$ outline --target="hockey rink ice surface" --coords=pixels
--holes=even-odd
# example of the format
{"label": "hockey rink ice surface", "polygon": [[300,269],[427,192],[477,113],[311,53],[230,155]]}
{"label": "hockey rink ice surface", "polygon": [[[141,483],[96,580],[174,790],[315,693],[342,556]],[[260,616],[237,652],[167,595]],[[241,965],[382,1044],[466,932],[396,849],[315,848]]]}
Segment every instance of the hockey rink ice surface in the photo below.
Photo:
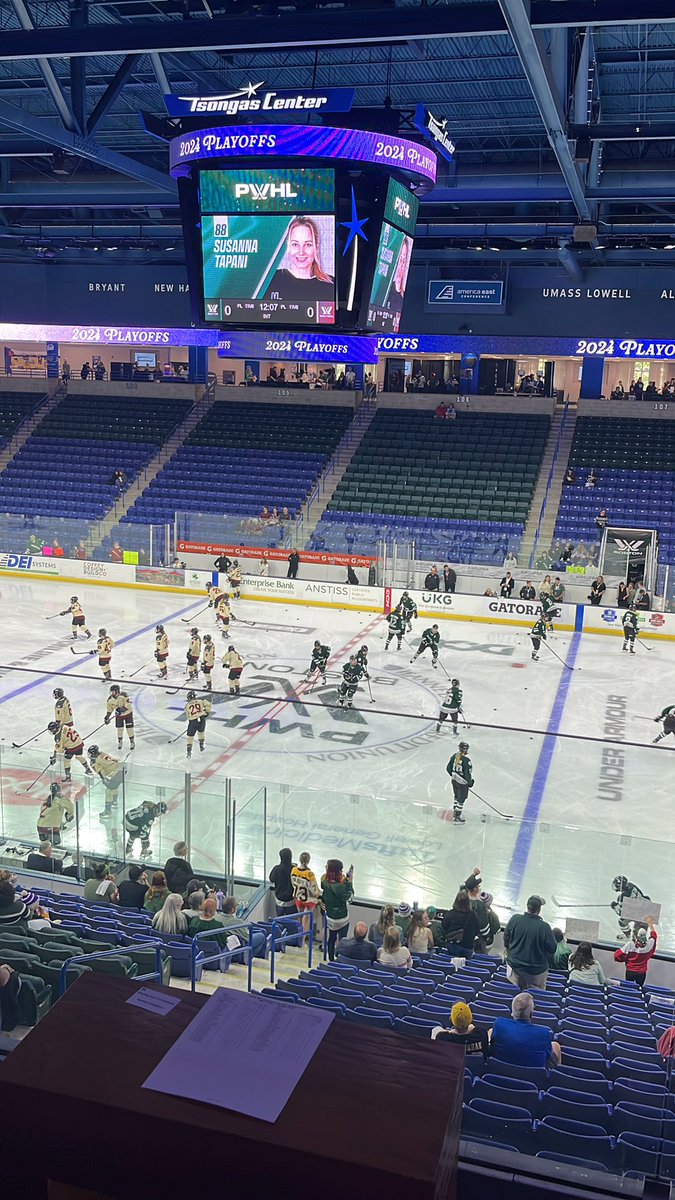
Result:
{"label": "hockey rink ice surface", "polygon": [[[2,769],[1,837],[34,841],[39,803],[48,794],[49,772],[27,793],[27,787],[48,762],[52,738],[46,733],[23,751],[11,749],[53,719],[52,688],[62,685],[73,706],[75,727],[86,739],[117,755],[113,724],[87,737],[103,719],[107,694],[95,657],[72,655],[69,616],[46,622],[77,592],[95,639],[76,648],[92,648],[100,625],[116,640],[111,673],[134,700],[137,749],[127,758],[127,809],[145,798],[166,800],[170,812],[152,828],[152,861],[164,861],[184,827],[184,773],[192,774],[191,861],[201,871],[222,869],[225,832],[223,795],[229,777],[236,806],[236,871],[260,879],[263,867],[263,786],[267,786],[267,871],[283,846],[310,851],[317,876],[328,856],[354,864],[356,896],[449,905],[461,880],[477,865],[502,917],[534,891],[548,899],[543,915],[555,924],[568,915],[600,920],[602,936],[614,937],[618,925],[610,909],[612,876],[623,873],[665,908],[660,926],[665,944],[675,947],[675,915],[669,902],[673,887],[673,738],[649,745],[661,727],[646,721],[675,699],[675,643],[652,641],[624,655],[620,637],[556,633],[548,644],[576,670],[566,670],[544,646],[533,664],[527,629],[441,619],[441,665],[433,671],[428,652],[411,666],[409,646],[384,652],[386,621],[377,614],[242,600],[234,604],[230,641],[245,658],[241,697],[230,699],[220,651],[226,647],[209,609],[193,622],[216,641],[213,711],[207,724],[206,751],[187,764],[183,736],[185,692],[168,696],[167,688],[184,686],[189,625],[206,601],[196,596],[0,577],[0,750]],[[84,789],[83,769],[73,762],[73,794],[79,794],[81,848],[103,854],[122,850],[124,830],[101,824],[102,785]],[[462,738],[469,742],[477,793],[512,820],[503,820],[470,794],[463,827],[454,825],[447,762]],[[368,645],[373,700],[362,683],[351,712],[334,707],[341,667],[364,642]],[[443,669],[460,680],[469,728],[453,737],[450,720],[437,735],[436,716],[448,681]],[[327,685],[310,688],[303,682],[315,637],[332,646]],[[155,623],[163,622],[170,637],[169,683],[159,687],[153,655]],[[421,630],[432,621],[419,618],[407,640],[416,648]],[[75,847],[73,830],[64,832],[64,846]]]}

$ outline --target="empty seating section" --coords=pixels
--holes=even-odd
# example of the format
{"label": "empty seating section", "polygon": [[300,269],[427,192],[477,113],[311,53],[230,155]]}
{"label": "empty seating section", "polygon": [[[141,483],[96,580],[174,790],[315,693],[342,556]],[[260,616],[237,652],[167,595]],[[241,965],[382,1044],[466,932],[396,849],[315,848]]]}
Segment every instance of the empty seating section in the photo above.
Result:
{"label": "empty seating section", "polygon": [[[396,528],[397,536],[415,538],[418,557],[457,557],[474,551],[492,556],[495,540],[520,534],[527,516],[550,424],[548,416],[531,414],[459,414],[455,421],[440,422],[429,412],[383,409],[377,413],[332,498],[317,536],[327,539],[340,534],[340,523],[332,514],[364,514],[359,526]],[[354,549],[363,549],[358,530]],[[467,537],[470,532],[482,535],[477,539]]]}
{"label": "empty seating section", "polygon": [[323,467],[349,426],[353,413],[348,407],[332,407],[218,402],[207,413],[178,452],[141,496],[124,519],[130,522],[157,523],[173,521],[175,511],[233,514],[243,517],[258,515],[263,505],[286,507],[297,512]]}
{"label": "empty seating section", "polygon": [[[562,1162],[575,1160],[609,1173],[661,1174],[675,1180],[675,1083],[656,1050],[657,1037],[671,1024],[675,992],[623,983],[602,989],[569,983],[566,973],[550,972],[545,992],[535,988],[535,1023],[547,1026],[562,1046],[562,1064],[557,1068],[535,1069],[476,1054],[466,1055],[462,1137]],[[360,1022],[376,1031],[383,1027],[409,1036],[430,1038],[433,1026],[449,1026],[451,1006],[460,999],[470,1004],[475,1024],[490,1027],[498,1016],[507,1017],[517,988],[508,982],[500,959],[478,953],[459,971],[448,954],[416,958],[411,971],[328,962],[264,991],[284,1002],[329,1008],[340,1019]]]}
{"label": "empty seating section", "polygon": [[30,415],[41,401],[43,397],[37,394],[29,395],[23,393],[16,393],[2,390],[0,394],[0,449],[6,445],[22,422]]}
{"label": "empty seating section", "polygon": [[[576,473],[576,484],[564,488],[556,524],[556,538],[578,542],[599,542],[601,534],[594,524],[594,517],[606,507],[610,524],[628,527],[657,528],[660,536],[660,560],[666,562],[675,562],[675,536],[671,527],[675,502],[675,422],[663,420],[580,417],[577,422],[569,461]],[[592,467],[599,478],[595,488],[585,488],[585,481]]]}
{"label": "empty seating section", "polygon": [[0,477],[0,512],[81,519],[85,522],[100,518],[113,504],[116,493],[109,481],[113,471],[119,467],[131,479],[141,471],[176,424],[181,421],[191,406],[189,399],[174,399],[151,402],[138,397],[79,396],[64,398],[47,416]]}

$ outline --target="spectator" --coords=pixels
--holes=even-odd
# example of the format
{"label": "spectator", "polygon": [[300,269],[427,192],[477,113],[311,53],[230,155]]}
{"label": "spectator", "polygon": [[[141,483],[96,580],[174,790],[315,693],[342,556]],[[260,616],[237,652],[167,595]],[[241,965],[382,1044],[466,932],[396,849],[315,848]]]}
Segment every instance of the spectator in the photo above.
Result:
{"label": "spectator", "polygon": [[72,369],[70,364],[65,358],[62,363],[61,372],[61,376],[64,381],[67,382],[70,380],[72,373]]}
{"label": "spectator", "polygon": [[643,381],[639,378],[632,383],[630,391],[636,401],[641,401],[643,397],[644,385]]}
{"label": "spectator", "polygon": [[536,592],[531,580],[527,580],[526,584],[521,587],[519,594],[520,599],[527,601],[533,601],[536,597]]}
{"label": "spectator", "polygon": [[144,902],[148,889],[147,873],[138,865],[134,864],[128,869],[128,879],[121,881],[118,886],[119,903],[121,907],[136,909],[140,912],[143,908]]}
{"label": "spectator", "polygon": [[201,906],[206,898],[205,892],[201,888],[188,894],[184,906],[184,911],[186,911],[190,920],[195,914],[200,912]]}
{"label": "spectator", "polygon": [[352,566],[348,564],[347,571],[347,584],[355,586],[359,585],[359,580],[357,575]]}
{"label": "spectator", "polygon": [[494,598],[497,596],[494,590],[488,587],[485,590],[483,594],[485,597]]}
{"label": "spectator", "polygon": [[631,941],[614,952],[614,961],[626,963],[625,976],[626,982],[636,982],[639,986],[643,986],[645,982],[649,961],[655,953],[658,938],[653,917],[649,916],[645,918],[648,930],[642,927],[635,930]]}
{"label": "spectator", "polygon": [[10,1032],[20,1023],[20,1018],[18,1002],[19,993],[22,986],[22,979],[18,972],[7,964],[1,964],[0,969],[0,1029]]}
{"label": "spectator", "polygon": [[[105,367],[102,361],[99,359],[94,368],[93,374],[96,381],[102,381],[105,376]],[[160,379],[161,377],[161,370],[160,372]]]}
{"label": "spectator", "polygon": [[569,982],[596,987],[604,987],[606,980],[602,965],[594,959],[592,945],[588,942],[580,942],[576,950],[569,958]]}
{"label": "spectator", "polygon": [[[265,958],[267,946],[267,936],[263,930],[244,925],[244,927],[235,929],[235,935],[243,944],[252,944],[254,957]],[[222,915],[219,921],[225,929],[232,925],[242,926],[241,918],[237,916],[237,899],[233,896],[229,896],[224,899]]]}
{"label": "spectator", "polygon": [[352,962],[360,962],[365,961],[371,964],[377,960],[378,948],[367,939],[368,929],[364,922],[358,922],[354,928],[354,937],[343,937],[338,947],[340,960],[347,959]]}
{"label": "spectator", "polygon": [[510,599],[515,583],[515,582],[509,570],[502,578],[500,584],[500,597],[504,599]]}
{"label": "spectator", "polygon": [[545,1068],[558,1066],[561,1061],[561,1049],[559,1043],[552,1040],[552,1031],[545,1027],[532,1024],[531,1020],[534,1009],[534,998],[527,992],[521,992],[514,997],[511,1007],[512,1018],[497,1017],[490,1033],[491,1053],[501,1061],[525,1067]]}
{"label": "spectator", "polygon": [[188,859],[188,847],[184,841],[179,841],[174,844],[173,856],[168,859],[164,867],[164,872],[170,892],[184,894],[190,881],[194,876],[194,872]]}
{"label": "spectator", "polygon": [[63,548],[57,538],[52,538],[52,556],[61,558],[66,556]]}
{"label": "spectator", "polygon": [[548,573],[544,578],[540,587],[540,593],[546,594],[546,595],[550,594],[552,587],[552,582],[551,577]]}
{"label": "spectator", "polygon": [[572,557],[575,548],[573,542],[568,542],[564,547],[560,555],[560,560],[562,563],[566,563],[570,561]]}
{"label": "spectator", "polygon": [[31,915],[28,905],[16,894],[14,884],[9,880],[3,880],[0,884],[0,932],[11,932],[18,935],[28,933],[28,927],[27,923]]}
{"label": "spectator", "polygon": [[620,399],[624,399],[626,394],[625,392],[624,385],[620,379],[615,386],[611,394],[612,398]]}
{"label": "spectator", "polygon": [[43,546],[42,540],[38,536],[36,532],[29,534],[29,537],[26,549],[26,553],[30,555],[41,555]]}
{"label": "spectator", "polygon": [[550,926],[541,919],[540,912],[545,901],[538,894],[528,897],[526,913],[514,914],[509,920],[504,932],[504,947],[506,952],[507,970],[507,977],[521,989],[532,987],[545,988],[548,971],[549,956],[555,954],[557,944]]}
{"label": "spectator", "polygon": [[395,923],[394,918],[394,907],[391,905],[387,905],[382,908],[377,922],[372,923],[368,932],[368,939],[378,949],[382,946],[386,930]]}
{"label": "spectator", "polygon": [[488,1029],[473,1024],[473,1015],[469,1006],[463,1002],[458,1002],[452,1006],[450,1017],[451,1025],[447,1029],[442,1026],[435,1027],[431,1033],[432,1040],[446,1041],[452,1044],[464,1046],[465,1054],[482,1053],[485,1060],[489,1053],[489,1044]]}
{"label": "spectator", "polygon": [[85,544],[83,541],[80,541],[76,547],[74,547],[72,557],[77,560],[86,560],[87,556],[87,552]]}
{"label": "spectator", "polygon": [[509,550],[503,561],[503,567],[507,570],[507,574],[517,568],[517,559],[513,553]]}
{"label": "spectator", "polygon": [[606,590],[606,585],[603,577],[601,574],[594,582],[591,587],[591,591],[588,597],[592,606],[596,606],[600,605],[603,595]]}
{"label": "spectator", "polygon": [[269,563],[267,559],[261,559],[259,563],[259,573],[260,577],[265,578],[269,577]]}
{"label": "spectator", "polygon": [[38,871],[53,874],[61,874],[63,865],[62,860],[53,857],[53,848],[50,841],[41,841],[37,850],[29,854],[26,861],[26,869],[30,871]]}
{"label": "spectator", "polygon": [[617,607],[626,609],[630,604],[629,596],[629,591],[625,581],[621,581],[618,586],[617,593]]}
{"label": "spectator", "polygon": [[315,875],[309,866],[312,856],[307,852],[301,852],[298,866],[293,866],[291,870],[291,883],[293,890],[295,904],[297,911],[303,914],[302,921],[303,932],[308,934],[310,926],[310,913],[315,910],[321,894]]}
{"label": "spectator", "polygon": [[608,517],[606,509],[604,507],[594,519],[594,524],[598,529],[603,530],[607,527],[608,521]]}
{"label": "spectator", "polygon": [[292,859],[292,851],[288,848],[284,848],[279,853],[280,864],[273,867],[269,875],[269,879],[274,888],[275,894],[276,916],[280,918],[291,915],[296,912],[296,906],[293,886],[291,878],[293,864]]}
{"label": "spectator", "polygon": [[203,900],[199,911],[195,916],[191,916],[188,923],[189,936],[194,937],[198,934],[206,931],[213,932],[215,940],[219,946],[226,948],[227,939],[222,922],[217,915],[217,904],[213,896]]}
{"label": "spectator", "polygon": [[565,587],[561,581],[559,576],[556,576],[551,586],[551,592],[550,592],[552,599],[559,603],[563,602],[565,597]]}
{"label": "spectator", "polygon": [[435,948],[433,933],[430,926],[430,921],[426,910],[414,909],[411,914],[407,935],[408,948],[412,954],[432,954]]}
{"label": "spectator", "polygon": [[52,783],[49,794],[41,806],[37,821],[37,828],[38,836],[41,842],[50,841],[52,845],[58,847],[61,843],[61,832],[65,821],[66,825],[75,819],[75,811],[72,801],[62,793],[60,783]]}
{"label": "spectator", "polygon": [[427,591],[437,591],[440,587],[440,581],[436,565],[433,565],[424,580],[424,589]]}
{"label": "spectator", "polygon": [[443,568],[443,582],[444,590],[447,594],[449,592],[454,594],[456,586],[457,576],[455,571],[449,564],[445,564]]}
{"label": "spectator", "polygon": [[650,399],[658,396],[658,390],[654,381],[650,381],[647,385],[644,394],[644,399],[650,398]]}
{"label": "spectator", "polygon": [[98,863],[94,869],[94,877],[86,882],[83,893],[85,899],[101,904],[118,903],[119,897],[118,891],[114,876],[111,872],[107,863]]}
{"label": "spectator", "polygon": [[479,920],[479,930],[476,949],[484,950],[490,938],[490,922],[486,905],[482,900],[480,871],[477,867],[473,873],[466,881],[463,886],[469,897],[471,907]]}
{"label": "spectator", "polygon": [[[671,1026],[662,1034],[657,1043],[657,1052],[665,1059],[675,1057],[675,1026]],[[667,1069],[671,1064],[665,1063]]]}
{"label": "spectator", "polygon": [[576,476],[573,467],[569,467],[564,478],[564,484],[568,486],[573,486],[576,482]]}
{"label": "spectator", "polygon": [[83,363],[80,373],[81,379],[86,381],[91,373],[91,368],[90,363],[87,361]]}
{"label": "spectator", "polygon": [[187,933],[188,925],[188,919],[182,910],[183,902],[182,896],[176,892],[169,892],[162,907],[154,913],[152,920],[152,927],[165,935],[183,935]]}
{"label": "spectator", "polygon": [[565,935],[563,931],[556,926],[552,930],[557,945],[554,953],[549,959],[549,968],[552,970],[567,971],[569,966],[569,961],[572,951],[565,939]]}
{"label": "spectator", "polygon": [[328,930],[328,955],[331,962],[335,960],[335,949],[340,940],[347,935],[349,927],[348,905],[354,894],[353,883],[353,865],[345,875],[343,871],[343,863],[336,859],[329,859],[326,864],[325,873],[321,880],[322,896]]}
{"label": "spectator", "polygon": [[440,949],[444,946],[441,920],[437,916],[437,910],[435,906],[427,906],[426,911],[429,921],[429,927],[431,928],[434,941],[434,945],[436,949]]}
{"label": "spectator", "polygon": [[648,593],[641,582],[637,586],[633,602],[636,609],[645,611],[650,609],[650,598]]}
{"label": "spectator", "polygon": [[377,959],[383,965],[401,968],[409,969],[412,964],[412,957],[408,948],[401,945],[401,932],[397,926],[393,925],[385,933],[382,947],[377,952]]}
{"label": "spectator", "polygon": [[162,908],[169,894],[166,877],[163,871],[160,870],[153,872],[152,881],[145,898],[143,906],[144,910],[155,914]]}
{"label": "spectator", "polygon": [[489,936],[486,940],[488,946],[492,945],[496,934],[500,932],[501,926],[501,922],[499,917],[492,908],[493,900],[492,894],[486,891],[481,891],[480,898],[486,909],[490,930]]}
{"label": "spectator", "polygon": [[111,549],[109,557],[111,562],[120,563],[124,562],[124,553],[119,542],[115,541]]}
{"label": "spectator", "polygon": [[232,562],[226,554],[223,554],[214,560],[214,566],[217,571],[221,573],[226,573],[232,565]]}
{"label": "spectator", "polygon": [[445,420],[447,416],[447,407],[443,400],[441,401],[434,411],[434,417],[438,419]]}
{"label": "spectator", "polygon": [[292,579],[296,579],[300,561],[300,557],[296,549],[293,549],[288,557],[289,566],[287,573],[287,578]]}
{"label": "spectator", "polygon": [[292,515],[290,511],[287,506],[283,506],[282,510],[279,517],[280,522],[288,523],[292,519]]}
{"label": "spectator", "polygon": [[447,408],[446,419],[451,420],[456,419],[457,414],[454,405],[450,404]]}
{"label": "spectator", "polygon": [[402,940],[405,944],[408,927],[409,927],[412,909],[410,904],[404,901],[399,904],[397,916],[393,922],[401,931]]}
{"label": "spectator", "polygon": [[470,900],[466,890],[458,892],[453,902],[452,909],[448,910],[442,920],[442,929],[444,944],[446,948],[456,955],[467,958],[472,957],[475,940],[479,936],[480,926],[478,917],[472,908]]}
{"label": "spectator", "polygon": [[592,489],[596,487],[598,480],[598,478],[594,468],[591,468],[588,475],[584,486],[588,489]]}

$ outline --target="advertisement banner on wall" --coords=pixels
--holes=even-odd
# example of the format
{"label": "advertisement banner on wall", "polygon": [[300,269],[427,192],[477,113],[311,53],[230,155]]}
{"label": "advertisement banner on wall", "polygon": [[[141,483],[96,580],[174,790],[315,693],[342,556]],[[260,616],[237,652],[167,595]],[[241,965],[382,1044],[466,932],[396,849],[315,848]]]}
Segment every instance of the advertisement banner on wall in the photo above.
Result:
{"label": "advertisement banner on wall", "polygon": [[23,553],[0,553],[0,570],[7,570],[30,574],[37,574],[57,576],[61,573],[60,568],[62,560],[51,558],[47,556],[34,556]]}
{"label": "advertisement banner on wall", "polygon": [[[623,633],[622,620],[625,610],[606,606],[584,606],[583,631],[601,633]],[[647,611],[637,611],[640,632],[647,638],[666,638],[670,640],[675,639],[675,614]]]}
{"label": "advertisement banner on wall", "polygon": [[150,584],[174,588],[183,588],[185,584],[185,572],[181,569],[158,567],[137,567],[135,569],[135,583]]}
{"label": "advertisement banner on wall", "polygon": [[248,599],[272,600],[284,603],[301,604],[382,612],[384,603],[384,589],[377,587],[353,586],[318,580],[297,580],[273,577],[245,576],[242,581],[242,595]]}
{"label": "advertisement banner on wall", "polygon": [[[236,545],[186,541],[178,541],[177,546],[177,553],[202,554],[211,558],[223,555],[236,558],[276,561],[287,561],[290,553],[285,549],[271,549],[267,547],[255,547]],[[334,566],[368,567],[377,559],[361,555],[348,555],[325,552],[302,551],[300,556],[301,562]]]}
{"label": "advertisement banner on wall", "polygon": [[[541,606],[537,601],[505,600],[501,598],[431,591],[414,591],[409,593],[417,605],[421,616],[437,619],[441,618],[527,626],[531,626],[541,613]],[[556,628],[571,630],[575,627],[576,605],[564,603],[557,606],[561,615],[556,621]]]}

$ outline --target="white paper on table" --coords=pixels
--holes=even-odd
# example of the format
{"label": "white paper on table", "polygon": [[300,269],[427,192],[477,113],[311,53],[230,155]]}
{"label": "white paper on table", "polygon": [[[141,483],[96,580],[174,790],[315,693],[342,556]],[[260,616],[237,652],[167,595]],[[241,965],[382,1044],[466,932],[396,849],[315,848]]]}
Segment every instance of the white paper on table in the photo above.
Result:
{"label": "white paper on table", "polygon": [[334,1019],[333,1013],[307,1006],[297,1007],[264,997],[220,987],[207,1001],[143,1084],[146,1088],[202,1101],[271,1122],[276,1121]]}
{"label": "white paper on table", "polygon": [[181,1002],[179,997],[163,992],[156,991],[146,987],[142,987],[125,1002],[159,1015],[165,1015]]}
{"label": "white paper on table", "polygon": [[621,918],[631,921],[645,921],[648,916],[652,916],[657,924],[660,918],[661,908],[661,904],[645,898],[627,899],[623,901],[621,913]]}

